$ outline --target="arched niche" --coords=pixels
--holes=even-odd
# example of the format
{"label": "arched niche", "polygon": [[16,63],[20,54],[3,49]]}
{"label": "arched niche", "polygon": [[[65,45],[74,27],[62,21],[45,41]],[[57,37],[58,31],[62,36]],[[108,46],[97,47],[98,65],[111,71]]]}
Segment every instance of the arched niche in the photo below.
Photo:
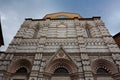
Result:
{"label": "arched niche", "polygon": [[77,67],[72,61],[67,59],[59,58],[60,59],[56,59],[51,62],[47,65],[46,64],[45,71],[45,75],[47,75],[47,79],[49,75],[49,79],[54,80],[60,79],[63,80],[61,79],[69,80],[73,78],[74,76],[75,78],[79,76],[76,74],[77,72]]}
{"label": "arched niche", "polygon": [[30,73],[32,66],[30,61],[26,59],[18,59],[20,60],[16,60],[16,61],[11,63],[11,64],[8,68],[8,72],[11,73],[16,73],[17,70],[21,68],[25,68],[27,71],[27,73]]}
{"label": "arched niche", "polygon": [[114,77],[114,74],[118,73],[118,70],[116,66],[113,62],[103,59],[98,59],[94,61],[93,60],[91,67],[94,74],[95,80],[104,80],[102,79],[107,80],[114,80],[113,75]]}
{"label": "arched niche", "polygon": [[28,72],[26,68],[24,67],[20,67],[17,71],[16,69],[16,73],[23,74],[27,74]]}
{"label": "arched niche", "polygon": [[53,61],[48,64],[45,68],[45,72],[50,73],[54,73],[55,69],[57,69],[59,67],[65,67],[69,72],[70,73],[76,73],[77,71],[77,67],[72,61],[65,59],[57,59]]}
{"label": "arched niche", "polygon": [[110,61],[103,59],[98,59],[94,61],[93,61],[91,66],[92,68],[93,73],[96,74],[97,74],[97,70],[99,69],[103,70],[102,69],[106,70],[106,72],[110,74],[114,74],[118,73],[118,70],[115,64]]}
{"label": "arched niche", "polygon": [[9,66],[7,71],[9,74],[7,78],[11,80],[28,80],[29,76],[31,71],[32,65],[30,61],[26,59],[20,59],[18,60],[17,60],[11,63],[11,65]]}

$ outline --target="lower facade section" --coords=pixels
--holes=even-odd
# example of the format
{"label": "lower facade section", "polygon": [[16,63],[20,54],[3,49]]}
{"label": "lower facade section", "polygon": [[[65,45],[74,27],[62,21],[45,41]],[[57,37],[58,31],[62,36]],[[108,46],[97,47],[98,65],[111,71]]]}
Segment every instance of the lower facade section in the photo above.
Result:
{"label": "lower facade section", "polygon": [[4,57],[0,59],[0,80],[120,80],[120,65],[120,61],[118,57],[120,55],[117,53],[112,53],[104,55],[101,55],[101,56],[88,53],[78,53],[70,54],[66,53],[63,49],[61,49],[57,51],[59,52],[53,53],[48,53],[50,54],[44,53],[37,53],[33,55],[34,54],[22,53],[16,54],[6,53],[1,54],[3,57],[3,54],[4,54]]}

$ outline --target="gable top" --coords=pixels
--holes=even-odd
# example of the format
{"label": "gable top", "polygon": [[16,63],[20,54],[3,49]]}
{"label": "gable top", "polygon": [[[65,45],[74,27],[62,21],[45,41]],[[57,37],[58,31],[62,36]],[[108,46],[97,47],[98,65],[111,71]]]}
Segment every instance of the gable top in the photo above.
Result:
{"label": "gable top", "polygon": [[48,18],[52,19],[63,18],[73,18],[77,17],[78,18],[82,18],[79,14],[66,12],[59,12],[57,13],[48,14],[42,19],[47,19]]}

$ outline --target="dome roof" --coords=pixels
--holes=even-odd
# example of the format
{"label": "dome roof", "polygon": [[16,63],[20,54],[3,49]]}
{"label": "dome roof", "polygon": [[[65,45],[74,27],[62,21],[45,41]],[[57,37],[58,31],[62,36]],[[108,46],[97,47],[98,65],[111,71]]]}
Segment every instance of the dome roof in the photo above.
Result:
{"label": "dome roof", "polygon": [[44,17],[44,19],[49,18],[53,19],[62,18],[76,18],[74,17],[82,18],[79,14],[66,12],[60,12],[56,13],[48,14]]}

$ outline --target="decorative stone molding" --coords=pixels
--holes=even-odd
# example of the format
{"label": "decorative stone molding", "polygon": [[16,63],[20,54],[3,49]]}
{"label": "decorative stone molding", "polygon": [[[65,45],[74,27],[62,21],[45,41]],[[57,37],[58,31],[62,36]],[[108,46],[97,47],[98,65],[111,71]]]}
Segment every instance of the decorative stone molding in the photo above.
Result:
{"label": "decorative stone molding", "polygon": [[32,65],[30,61],[25,59],[19,59],[11,63],[8,67],[8,68],[7,72],[14,73],[21,67],[23,67],[27,68],[28,72],[29,73],[30,73]]}
{"label": "decorative stone molding", "polygon": [[83,69],[85,80],[94,80],[93,77],[92,71],[90,66],[90,62],[88,54],[84,53],[84,55],[82,52],[81,57],[81,58],[83,66],[82,65]]}
{"label": "decorative stone molding", "polygon": [[99,59],[95,60],[94,62],[92,62],[91,66],[92,64],[91,68],[92,66],[92,72],[93,70],[94,74],[96,74],[96,70],[99,68],[102,68],[100,67],[107,69],[105,70],[109,70],[107,71],[111,74],[119,73],[118,72],[117,68],[115,64],[107,60],[103,59]]}
{"label": "decorative stone molding", "polygon": [[[69,73],[69,79],[74,80],[79,80],[77,79],[84,80],[93,80],[97,79],[96,76],[95,70],[102,66],[108,71],[111,71],[111,73],[116,75],[111,75],[114,77],[119,80],[120,64],[120,50],[117,46],[115,42],[112,38],[112,37],[106,28],[104,22],[98,17],[89,18],[85,18],[79,17],[81,18],[65,19],[56,19],[58,18],[53,19],[49,19],[45,18],[41,19],[26,19],[8,47],[5,53],[0,52],[0,78],[4,76],[8,76],[8,78],[4,80],[11,79],[9,80],[14,79],[14,74],[16,75],[15,71],[21,68],[22,67],[26,67],[29,72],[30,75],[27,76],[26,79],[31,80],[48,80],[52,79],[52,76],[54,76],[54,71],[59,68],[65,68]],[[6,71],[10,73],[10,75],[7,75]],[[5,74],[2,74],[3,70]],[[108,78],[103,78],[106,79]]]}

